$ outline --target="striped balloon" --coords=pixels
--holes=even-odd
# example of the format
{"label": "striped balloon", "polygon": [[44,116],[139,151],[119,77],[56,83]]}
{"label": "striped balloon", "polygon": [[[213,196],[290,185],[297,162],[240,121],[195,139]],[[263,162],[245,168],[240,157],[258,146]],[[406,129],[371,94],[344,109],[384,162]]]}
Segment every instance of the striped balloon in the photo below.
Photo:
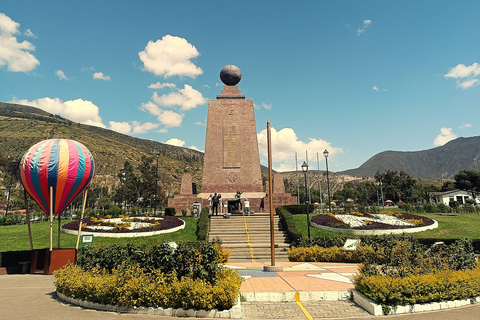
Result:
{"label": "striped balloon", "polygon": [[66,208],[89,184],[94,174],[94,163],[93,158],[89,150],[82,144],[76,141],[65,139],[48,139],[40,142],[31,147],[24,155],[20,163],[20,179],[25,189],[37,203],[46,214],[50,213],[50,187],[53,187],[53,213],[58,214],[64,212]]}

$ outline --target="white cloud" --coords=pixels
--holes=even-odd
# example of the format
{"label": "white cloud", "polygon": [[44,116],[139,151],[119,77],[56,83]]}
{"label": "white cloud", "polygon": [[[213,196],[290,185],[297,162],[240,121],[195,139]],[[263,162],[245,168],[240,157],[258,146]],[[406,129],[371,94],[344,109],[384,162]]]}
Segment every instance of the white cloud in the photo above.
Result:
{"label": "white cloud", "polygon": [[38,60],[30,51],[35,51],[35,46],[31,43],[25,40],[20,43],[14,35],[19,33],[18,29],[20,25],[4,14],[0,12],[0,66],[6,66],[8,71],[15,72],[23,72],[25,73],[34,70],[40,63]]}
{"label": "white cloud", "polygon": [[37,36],[29,29],[27,29],[24,34],[27,38],[28,37],[37,38]]}
{"label": "white cloud", "polygon": [[166,78],[174,76],[186,76],[194,78],[203,73],[203,70],[195,65],[191,60],[199,56],[200,54],[196,48],[185,39],[178,37],[169,35],[165,35],[163,38],[156,41],[149,41],[144,50],[138,53],[140,59],[144,65],[144,69],[156,75],[163,76]]}
{"label": "white cloud", "polygon": [[151,130],[155,129],[159,126],[158,122],[157,124],[149,122],[143,123],[143,124],[137,121],[132,121],[131,123],[127,122],[120,122],[110,121],[109,124],[109,129],[113,130],[120,133],[127,134],[142,134],[146,133]]}
{"label": "white cloud", "polygon": [[269,110],[271,110],[272,106],[271,104],[267,104],[263,102],[262,101],[261,105],[254,104],[255,109],[259,109],[263,108]]}
{"label": "white cloud", "polygon": [[163,83],[157,82],[157,83],[149,85],[148,88],[153,89],[161,89],[166,87],[171,88],[176,88],[176,85],[172,83]]}
{"label": "white cloud", "polygon": [[203,123],[198,121],[199,122],[195,122],[195,125],[199,125],[200,126],[205,125]]}
{"label": "white cloud", "polygon": [[183,116],[173,111],[169,110],[161,110],[160,108],[160,113],[157,117],[157,118],[161,124],[162,124],[167,128],[176,127],[180,127],[183,119]]}
{"label": "white cloud", "polygon": [[102,73],[104,72],[95,72],[93,75],[93,79],[106,80],[110,80],[110,76],[107,76]]}
{"label": "white cloud", "polygon": [[466,124],[465,124],[459,127],[459,128],[464,129],[465,128],[469,128],[473,126],[472,124],[468,123]]}
{"label": "white cloud", "polygon": [[457,79],[461,78],[465,78],[474,77],[480,75],[480,67],[478,63],[474,63],[470,66],[466,66],[463,64],[459,64],[453,68],[450,69],[448,73],[443,76],[447,78],[449,78],[448,77]]}
{"label": "white cloud", "polygon": [[[304,155],[307,150],[311,158],[316,160],[316,153],[324,154],[322,152],[326,149],[330,152],[330,156],[344,152],[341,148],[332,147],[331,143],[321,139],[310,138],[308,142],[299,141],[295,131],[291,128],[284,128],[277,132],[274,128],[271,128],[272,152],[272,161],[275,170],[295,170],[295,154]],[[258,133],[257,135],[259,147],[259,153],[265,157],[268,157],[267,148],[267,130],[265,129]]]}
{"label": "white cloud", "polygon": [[172,138],[168,140],[164,143],[167,144],[175,146],[182,147],[183,147],[185,143],[186,142],[177,138]]}
{"label": "white cloud", "polygon": [[167,107],[180,106],[182,110],[190,110],[198,106],[206,103],[207,99],[204,98],[200,92],[194,89],[189,85],[185,84],[183,89],[179,89],[178,92],[173,92],[169,94],[163,95],[159,97],[157,93],[158,92],[154,92],[152,99],[157,104],[161,106]]}
{"label": "white cloud", "polygon": [[122,122],[110,121],[109,124],[109,129],[124,134],[130,134],[132,131],[132,126],[127,122]]}
{"label": "white cloud", "polygon": [[56,70],[55,73],[61,81],[62,80],[68,80],[68,79],[62,70]]}
{"label": "white cloud", "polygon": [[479,84],[479,80],[477,78],[480,74],[480,66],[478,63],[474,63],[470,66],[465,66],[464,64],[460,64],[450,69],[448,73],[443,76],[446,78],[452,78],[456,79],[457,87],[461,88],[464,90],[473,86]]}
{"label": "white cloud", "polygon": [[459,87],[465,90],[466,89],[471,87],[479,83],[479,80],[477,79],[469,79],[462,82],[458,81],[457,82],[457,87]]}
{"label": "white cloud", "polygon": [[160,125],[157,123],[146,122],[142,124],[140,122],[136,121],[132,121],[133,129],[133,133],[136,134],[141,134],[146,133],[151,130],[155,129]]}
{"label": "white cloud", "polygon": [[434,142],[433,142],[435,146],[442,146],[448,142],[457,138],[457,136],[453,133],[451,128],[448,128],[442,127],[440,131],[442,132],[435,138]]}
{"label": "white cloud", "polygon": [[373,86],[372,90],[377,91],[378,93],[379,90],[377,86]]}
{"label": "white cloud", "polygon": [[357,30],[357,34],[360,36],[365,30],[371,26],[372,22],[371,20],[365,20],[364,19],[362,28],[358,28]]}
{"label": "white cloud", "polygon": [[204,150],[202,150],[197,147],[193,145],[187,148],[189,148],[190,149],[202,152],[204,152]]}
{"label": "white cloud", "polygon": [[168,131],[168,129],[164,128],[161,129],[156,132],[161,133],[167,133]]}
{"label": "white cloud", "polygon": [[102,120],[99,114],[99,108],[90,101],[81,99],[71,100],[64,102],[58,98],[52,98],[46,97],[31,101],[25,100],[15,100],[9,102],[25,105],[32,106],[43,110],[53,114],[57,114],[67,119],[84,124],[105,128],[106,126],[102,122]]}

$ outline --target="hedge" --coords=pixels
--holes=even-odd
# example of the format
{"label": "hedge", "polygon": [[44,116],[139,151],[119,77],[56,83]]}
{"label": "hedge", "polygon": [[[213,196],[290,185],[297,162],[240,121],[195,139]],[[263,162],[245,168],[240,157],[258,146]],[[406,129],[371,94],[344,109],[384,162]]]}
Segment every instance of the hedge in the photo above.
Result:
{"label": "hedge", "polygon": [[302,235],[301,231],[297,228],[292,217],[291,213],[284,207],[277,207],[276,210],[276,214],[278,214],[283,228],[287,233],[287,236],[291,244],[296,245],[300,245],[302,242]]}
{"label": "hedge", "polygon": [[235,270],[217,270],[215,276],[218,280],[214,285],[202,280],[189,277],[179,277],[174,273],[164,273],[159,270],[143,270],[138,264],[127,266],[113,269],[111,274],[103,270],[95,268],[90,270],[82,270],[79,266],[69,265],[54,272],[56,290],[69,297],[107,305],[117,305],[129,307],[140,306],[158,308],[177,308],[203,310],[216,309],[220,310],[229,309],[234,305],[239,294],[242,279]]}
{"label": "hedge", "polygon": [[[302,214],[306,214],[306,205],[304,204],[295,204],[291,205],[287,205],[282,208],[284,208],[290,213],[293,215]],[[312,213],[314,212],[315,207],[313,204],[309,204],[308,206],[309,208],[309,212]]]}
{"label": "hedge", "polygon": [[400,305],[416,304],[474,298],[480,296],[480,264],[477,268],[470,270],[460,270],[458,271],[448,270],[420,275],[415,275],[407,277],[371,276],[358,275],[354,278],[355,282],[355,289],[372,299],[375,303],[394,307]]}
{"label": "hedge", "polygon": [[147,270],[158,270],[167,274],[175,271],[177,278],[187,276],[214,284],[218,280],[214,277],[221,268],[218,263],[225,263],[225,254],[219,254],[218,248],[221,248],[220,243],[216,241],[209,242],[201,241],[199,242],[188,242],[178,244],[176,248],[167,243],[155,244],[136,244],[132,243],[111,245],[95,246],[84,248],[79,264],[83,270],[88,270],[96,268],[100,269],[104,269],[108,272],[123,267],[133,266],[138,264],[140,268]]}
{"label": "hedge", "polygon": [[199,241],[206,241],[208,238],[210,220],[209,213],[209,209],[208,207],[204,207],[203,209],[202,207],[200,214],[197,224],[197,228],[196,233],[198,242]]}

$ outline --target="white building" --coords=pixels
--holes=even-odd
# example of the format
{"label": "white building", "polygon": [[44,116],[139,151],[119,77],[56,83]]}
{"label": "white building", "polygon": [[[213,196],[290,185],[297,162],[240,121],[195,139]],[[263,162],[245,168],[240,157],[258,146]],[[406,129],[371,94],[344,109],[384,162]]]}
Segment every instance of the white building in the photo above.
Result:
{"label": "white building", "polygon": [[[463,190],[460,190],[456,189],[456,190],[441,192],[431,192],[430,196],[433,202],[438,205],[438,204],[442,203],[448,206],[451,200],[452,201],[456,201],[459,205],[463,205],[466,203],[466,199],[472,199],[472,197],[471,193]],[[475,199],[477,205],[480,204],[480,200],[477,196]]]}

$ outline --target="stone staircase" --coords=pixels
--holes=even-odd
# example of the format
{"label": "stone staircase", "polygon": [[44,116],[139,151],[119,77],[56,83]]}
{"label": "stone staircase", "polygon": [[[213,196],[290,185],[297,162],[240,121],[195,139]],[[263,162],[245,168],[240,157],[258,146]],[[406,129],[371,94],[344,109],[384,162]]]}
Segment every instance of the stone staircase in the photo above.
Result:
{"label": "stone staircase", "polygon": [[[231,215],[229,219],[226,219],[221,216],[212,216],[210,223],[209,239],[217,238],[221,239],[224,247],[230,251],[230,262],[241,261],[271,261],[270,218],[270,213],[256,213],[249,216],[235,215]],[[289,245],[277,215],[274,216],[275,261],[288,261],[287,252]]]}

